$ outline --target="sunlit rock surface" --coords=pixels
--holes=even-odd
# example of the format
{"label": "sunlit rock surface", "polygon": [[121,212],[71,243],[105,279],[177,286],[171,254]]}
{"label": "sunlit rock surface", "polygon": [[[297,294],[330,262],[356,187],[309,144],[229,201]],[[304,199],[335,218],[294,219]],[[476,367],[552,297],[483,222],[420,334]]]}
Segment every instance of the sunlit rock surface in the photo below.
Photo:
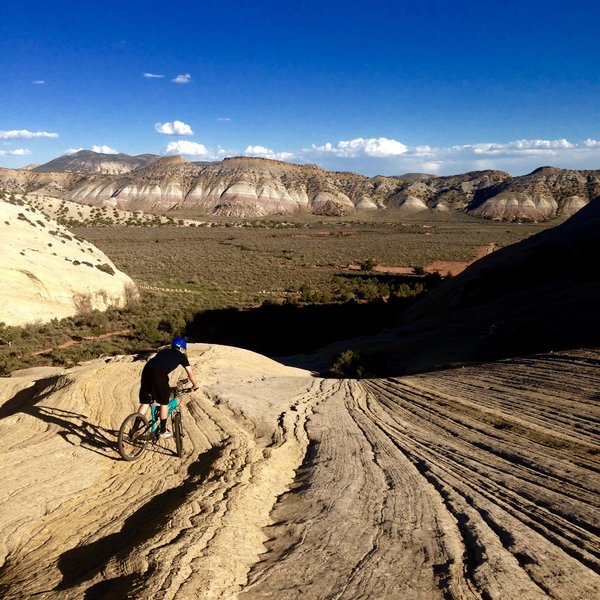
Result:
{"label": "sunlit rock surface", "polygon": [[0,279],[2,286],[0,297],[0,322],[13,325],[61,318],[94,309],[104,310],[110,306],[125,306],[127,302],[137,299],[137,288],[129,277],[117,269],[104,253],[91,244],[73,234],[27,204],[21,205],[0,201],[0,238],[2,242],[2,255],[0,259]]}

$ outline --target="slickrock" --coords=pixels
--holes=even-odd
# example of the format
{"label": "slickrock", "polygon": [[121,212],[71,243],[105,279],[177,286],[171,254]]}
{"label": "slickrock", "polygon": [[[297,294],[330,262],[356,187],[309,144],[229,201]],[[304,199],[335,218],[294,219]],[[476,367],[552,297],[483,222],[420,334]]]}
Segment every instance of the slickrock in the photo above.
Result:
{"label": "slickrock", "polygon": [[145,361],[123,356],[97,360],[68,369],[30,369],[0,380],[0,465],[4,475],[0,495],[0,594],[7,600],[34,597],[50,599],[109,598],[163,599],[361,598],[493,598],[595,599],[600,582],[600,507],[598,405],[600,350],[570,351],[410,377],[356,381],[320,379],[242,349],[191,344],[189,355],[202,387],[184,399],[185,454],[177,459],[172,439],[150,447],[136,463],[119,460],[114,439],[121,420],[137,406],[138,379]]}
{"label": "slickrock", "polygon": [[0,297],[0,321],[14,326],[36,321],[44,321],[73,315],[80,311],[104,310],[110,306],[124,306],[128,301],[135,300],[138,294],[135,284],[129,277],[117,269],[104,253],[91,244],[76,236],[26,203],[14,204],[0,200],[0,235],[3,247],[0,265],[0,279],[2,283],[2,293]]}

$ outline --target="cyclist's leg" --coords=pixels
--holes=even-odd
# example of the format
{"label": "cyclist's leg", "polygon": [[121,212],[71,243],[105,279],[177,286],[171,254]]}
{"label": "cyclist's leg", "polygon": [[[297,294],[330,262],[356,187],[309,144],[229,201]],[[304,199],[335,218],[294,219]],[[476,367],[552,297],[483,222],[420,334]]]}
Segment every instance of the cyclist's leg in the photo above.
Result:
{"label": "cyclist's leg", "polygon": [[[153,398],[153,383],[152,370],[144,367],[141,377],[139,396],[139,401],[140,403],[137,412],[144,416],[146,416],[150,408],[154,401]],[[141,428],[144,422],[140,419],[136,419],[129,434],[130,438],[135,436],[136,432]]]}
{"label": "cyclist's leg", "polygon": [[152,401],[145,403],[141,403],[138,408],[138,412],[143,415],[146,416],[150,407],[152,403]]}
{"label": "cyclist's leg", "polygon": [[155,399],[160,406],[160,433],[163,434],[166,432],[166,423],[169,409],[168,405],[170,397],[170,389],[168,375],[166,374],[157,372],[155,377],[153,390]]}
{"label": "cyclist's leg", "polygon": [[142,371],[139,395],[139,403],[138,412],[145,416],[148,412],[150,406],[153,404],[155,395],[154,388],[154,371],[150,369],[146,365]]}

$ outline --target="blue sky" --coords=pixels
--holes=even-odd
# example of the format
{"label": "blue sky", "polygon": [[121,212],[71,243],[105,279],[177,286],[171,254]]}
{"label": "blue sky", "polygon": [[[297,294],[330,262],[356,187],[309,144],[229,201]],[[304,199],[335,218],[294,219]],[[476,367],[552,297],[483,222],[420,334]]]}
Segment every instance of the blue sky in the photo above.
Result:
{"label": "blue sky", "polygon": [[182,154],[190,160],[217,160],[230,155],[257,155],[373,175],[416,171],[447,174],[491,167],[522,175],[543,164],[569,168],[600,168],[600,1],[525,0],[295,1],[145,1],[112,2],[21,0],[2,6],[0,18],[0,166],[15,167],[42,162],[81,148],[128,153]]}

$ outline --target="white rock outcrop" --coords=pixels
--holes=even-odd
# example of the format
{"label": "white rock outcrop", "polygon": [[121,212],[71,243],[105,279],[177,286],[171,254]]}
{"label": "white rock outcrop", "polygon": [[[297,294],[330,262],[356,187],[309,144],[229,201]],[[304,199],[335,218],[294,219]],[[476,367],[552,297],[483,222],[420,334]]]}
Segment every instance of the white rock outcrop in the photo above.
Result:
{"label": "white rock outcrop", "polygon": [[32,322],[62,318],[94,309],[105,310],[111,306],[125,306],[127,302],[138,298],[138,292],[134,282],[125,274],[117,269],[104,253],[32,207],[0,201],[0,279],[2,286],[0,297],[0,322],[10,325],[21,325]]}

